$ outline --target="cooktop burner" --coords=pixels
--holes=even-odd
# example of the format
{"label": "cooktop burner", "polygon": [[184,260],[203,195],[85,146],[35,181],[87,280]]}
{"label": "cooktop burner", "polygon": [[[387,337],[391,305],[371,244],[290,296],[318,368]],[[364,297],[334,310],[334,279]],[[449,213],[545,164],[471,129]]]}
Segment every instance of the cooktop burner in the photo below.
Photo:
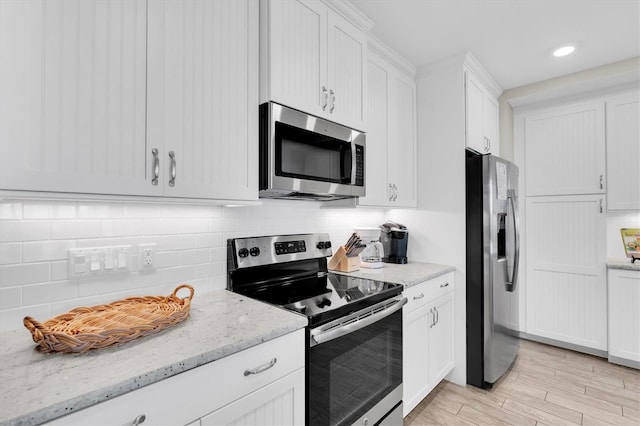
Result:
{"label": "cooktop burner", "polygon": [[300,234],[283,236],[230,239],[228,243],[228,289],[255,299],[270,303],[307,316],[311,325],[316,325],[367,307],[386,299],[396,296],[402,292],[402,285],[332,273],[327,271],[327,256],[331,256],[331,245],[327,234]]}

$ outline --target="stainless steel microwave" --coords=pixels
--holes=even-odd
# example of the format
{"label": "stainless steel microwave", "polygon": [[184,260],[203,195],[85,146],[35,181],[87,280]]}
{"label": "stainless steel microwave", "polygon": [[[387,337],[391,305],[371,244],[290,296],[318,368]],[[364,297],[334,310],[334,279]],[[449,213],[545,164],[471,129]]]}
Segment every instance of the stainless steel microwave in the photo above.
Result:
{"label": "stainless steel microwave", "polygon": [[260,198],[276,198],[324,200],[332,200],[365,195],[365,134],[332,122],[271,102],[260,105],[259,194]]}

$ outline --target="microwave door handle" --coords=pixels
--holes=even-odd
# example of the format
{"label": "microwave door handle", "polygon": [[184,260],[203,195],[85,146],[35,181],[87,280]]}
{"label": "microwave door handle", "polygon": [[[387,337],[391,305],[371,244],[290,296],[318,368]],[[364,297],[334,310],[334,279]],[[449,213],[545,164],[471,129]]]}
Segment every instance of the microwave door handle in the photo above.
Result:
{"label": "microwave door handle", "polygon": [[311,337],[310,346],[319,345],[357,331],[385,318],[401,309],[407,302],[408,298],[397,298],[395,304],[377,313],[356,321],[334,328],[324,331],[325,325],[312,330],[310,331]]}
{"label": "microwave door handle", "polygon": [[512,275],[511,279],[507,283],[507,290],[511,292],[515,291],[518,274],[520,247],[519,213],[515,204],[515,191],[511,188],[508,192],[508,199],[513,212],[512,218],[513,216],[514,242],[514,262],[512,271]]}

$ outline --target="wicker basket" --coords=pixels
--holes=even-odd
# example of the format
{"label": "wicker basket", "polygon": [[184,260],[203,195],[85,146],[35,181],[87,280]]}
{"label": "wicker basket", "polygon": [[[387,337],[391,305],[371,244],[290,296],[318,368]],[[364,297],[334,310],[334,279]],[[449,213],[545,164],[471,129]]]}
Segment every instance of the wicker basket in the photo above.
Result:
{"label": "wicker basket", "polygon": [[[191,301],[195,291],[190,285],[182,284],[175,289],[170,296],[156,296],[134,297],[116,301],[112,303],[90,307],[79,307],[41,323],[30,317],[24,317],[24,325],[31,333],[34,341],[38,344],[37,349],[42,352],[61,352],[72,353],[83,352],[133,340],[145,336],[157,333],[166,328],[185,320],[189,314]],[[177,297],[178,291],[184,288],[190,290],[190,295],[184,299]]]}

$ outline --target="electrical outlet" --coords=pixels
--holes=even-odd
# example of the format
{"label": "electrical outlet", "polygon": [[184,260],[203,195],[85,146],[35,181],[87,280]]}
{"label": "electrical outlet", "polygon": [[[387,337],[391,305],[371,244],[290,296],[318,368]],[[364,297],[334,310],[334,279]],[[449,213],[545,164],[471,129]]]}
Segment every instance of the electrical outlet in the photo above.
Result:
{"label": "electrical outlet", "polygon": [[156,243],[148,243],[146,244],[140,244],[139,247],[140,252],[139,253],[139,257],[140,269],[143,270],[155,269],[155,249]]}

